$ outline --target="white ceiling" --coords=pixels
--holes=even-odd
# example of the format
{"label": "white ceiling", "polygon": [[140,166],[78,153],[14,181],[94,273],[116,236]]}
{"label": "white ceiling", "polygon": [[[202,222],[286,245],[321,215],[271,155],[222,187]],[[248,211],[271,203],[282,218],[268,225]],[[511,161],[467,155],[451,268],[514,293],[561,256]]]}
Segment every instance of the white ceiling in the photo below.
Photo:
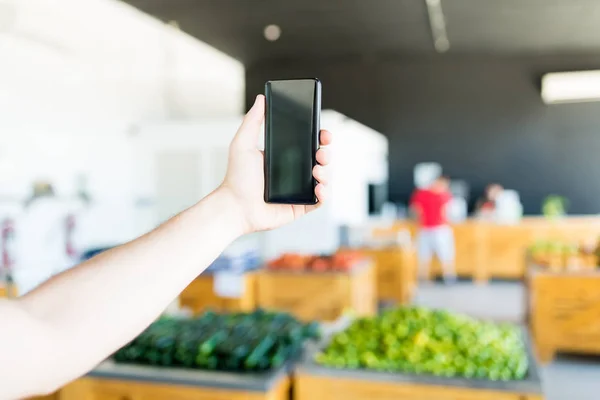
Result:
{"label": "white ceiling", "polygon": [[228,115],[238,115],[243,110],[244,70],[241,63],[203,43],[153,18],[122,2],[113,0],[0,0],[0,52],[2,59],[0,66],[0,105],[11,118],[40,118],[44,116],[78,118],[120,118],[132,120]]}

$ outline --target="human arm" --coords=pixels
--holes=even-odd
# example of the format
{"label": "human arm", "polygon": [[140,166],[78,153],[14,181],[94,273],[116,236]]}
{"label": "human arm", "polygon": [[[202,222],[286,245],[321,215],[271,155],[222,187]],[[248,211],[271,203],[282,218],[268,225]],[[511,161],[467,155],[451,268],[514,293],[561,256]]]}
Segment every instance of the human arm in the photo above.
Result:
{"label": "human arm", "polygon": [[[222,185],[209,196],[151,232],[127,244],[103,253],[76,267],[53,278],[38,288],[19,299],[0,301],[2,324],[0,331],[0,399],[13,399],[52,391],[88,371],[146,328],[188,284],[213,261],[226,246],[242,234],[276,227],[291,221],[318,206],[300,206],[264,204],[263,155],[256,147],[264,112],[264,98],[260,96],[246,117],[231,146],[227,176]],[[325,198],[326,165],[328,161],[327,149],[320,149],[316,156],[320,164],[312,171],[320,182],[315,189],[320,204]],[[324,130],[321,134],[321,145],[328,145],[332,136]]]}
{"label": "human arm", "polygon": [[228,194],[217,191],[198,204],[150,233],[132,242],[102,254],[54,278],[18,300],[1,302],[2,329],[0,331],[0,375],[2,379],[0,399],[13,399],[52,391],[89,370],[140,332],[165,309],[168,304],[215,258],[224,247],[242,233],[240,222],[233,213],[228,213],[223,204],[234,205]]}

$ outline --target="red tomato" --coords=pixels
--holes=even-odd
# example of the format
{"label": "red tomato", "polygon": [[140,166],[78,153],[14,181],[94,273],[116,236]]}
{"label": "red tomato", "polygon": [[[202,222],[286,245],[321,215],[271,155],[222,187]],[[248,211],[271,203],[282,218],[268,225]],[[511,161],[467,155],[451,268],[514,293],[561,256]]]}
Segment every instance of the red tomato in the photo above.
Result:
{"label": "red tomato", "polygon": [[330,268],[330,264],[326,259],[322,258],[316,258],[311,264],[311,269],[316,272],[324,272],[329,270]]}

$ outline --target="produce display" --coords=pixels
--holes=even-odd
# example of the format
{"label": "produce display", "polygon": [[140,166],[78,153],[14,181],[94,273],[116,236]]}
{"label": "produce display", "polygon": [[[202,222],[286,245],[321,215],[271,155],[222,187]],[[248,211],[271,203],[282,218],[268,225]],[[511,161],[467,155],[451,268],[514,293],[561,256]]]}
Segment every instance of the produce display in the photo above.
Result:
{"label": "produce display", "polygon": [[167,317],[159,319],[130,343],[115,353],[113,357],[117,363],[130,363],[170,367],[179,367],[227,371],[264,371],[279,367],[287,361],[299,355],[305,340],[318,337],[319,329],[316,323],[303,324],[289,314],[269,312],[258,310],[251,313],[216,314],[210,311],[195,319],[186,319]]}
{"label": "produce display", "polygon": [[540,240],[535,243],[529,249],[529,254],[533,263],[539,266],[549,267],[553,269],[559,269],[589,267],[593,268],[597,266],[598,262],[598,256],[600,252],[600,246],[596,248],[595,244],[579,244],[545,240]]}
{"label": "produce display", "polygon": [[550,195],[545,198],[542,204],[542,214],[547,218],[557,218],[565,216],[567,209],[569,201],[564,197],[556,195]]}
{"label": "produce display", "polygon": [[528,357],[519,327],[507,324],[495,324],[476,320],[466,316],[445,311],[420,308],[399,308],[386,311],[376,317],[357,319],[344,331],[333,336],[329,345],[324,351],[316,355],[316,362],[327,367],[358,369],[362,368],[406,373],[431,374],[438,376],[474,378],[496,380],[520,380],[525,378],[528,370]]}
{"label": "produce display", "polygon": [[287,253],[269,262],[267,266],[269,270],[298,271],[303,271],[324,272],[337,271],[346,272],[350,270],[365,258],[364,254],[358,251],[346,250],[341,250],[332,255],[304,255],[292,253]]}

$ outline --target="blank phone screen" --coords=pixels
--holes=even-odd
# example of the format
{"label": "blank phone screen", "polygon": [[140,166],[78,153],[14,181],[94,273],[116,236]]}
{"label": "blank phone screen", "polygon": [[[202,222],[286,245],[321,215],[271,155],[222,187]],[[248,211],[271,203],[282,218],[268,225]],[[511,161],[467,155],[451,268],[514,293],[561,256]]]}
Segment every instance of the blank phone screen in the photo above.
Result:
{"label": "blank phone screen", "polygon": [[318,81],[311,79],[274,81],[267,82],[266,93],[267,101],[265,143],[265,201],[275,203],[304,204],[312,204],[316,202],[314,191],[315,182],[311,172],[316,163],[315,155],[318,144],[318,117],[320,105],[316,107],[318,100]]}

